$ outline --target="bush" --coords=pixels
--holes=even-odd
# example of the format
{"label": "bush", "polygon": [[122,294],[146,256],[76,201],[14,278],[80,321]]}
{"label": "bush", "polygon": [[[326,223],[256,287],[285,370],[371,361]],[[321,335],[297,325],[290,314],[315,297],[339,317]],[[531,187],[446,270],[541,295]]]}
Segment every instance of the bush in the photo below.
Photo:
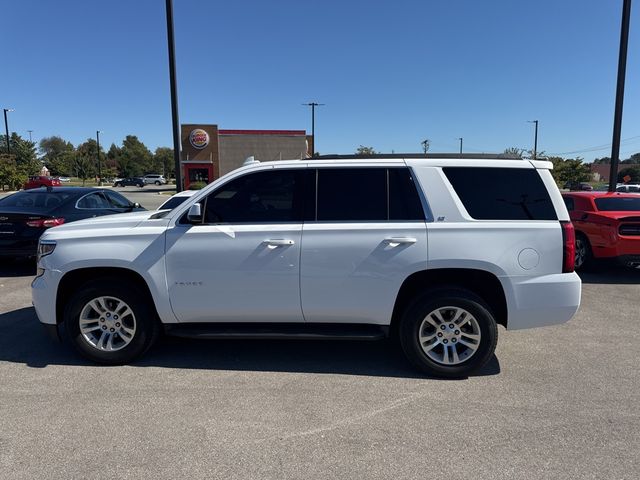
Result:
{"label": "bush", "polygon": [[207,184],[204,182],[193,182],[195,183],[191,183],[189,187],[190,190],[199,190],[204,188]]}

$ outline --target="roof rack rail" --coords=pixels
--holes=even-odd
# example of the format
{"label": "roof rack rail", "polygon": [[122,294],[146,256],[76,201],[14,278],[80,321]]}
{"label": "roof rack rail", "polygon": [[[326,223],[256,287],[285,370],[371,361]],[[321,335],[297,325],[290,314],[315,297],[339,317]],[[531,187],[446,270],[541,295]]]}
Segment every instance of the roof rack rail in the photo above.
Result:
{"label": "roof rack rail", "polygon": [[512,154],[498,153],[471,153],[467,154],[453,153],[401,153],[383,154],[379,153],[369,155],[347,154],[334,154],[318,155],[304,160],[321,160],[344,159],[361,159],[365,160],[372,159],[402,159],[406,158],[417,159],[494,159],[517,160],[522,158]]}

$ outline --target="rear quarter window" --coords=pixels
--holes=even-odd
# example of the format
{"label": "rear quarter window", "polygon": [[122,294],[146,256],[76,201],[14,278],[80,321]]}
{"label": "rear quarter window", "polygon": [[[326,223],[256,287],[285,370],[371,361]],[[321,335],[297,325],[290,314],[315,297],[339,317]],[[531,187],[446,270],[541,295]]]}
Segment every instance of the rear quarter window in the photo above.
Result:
{"label": "rear quarter window", "polygon": [[444,167],[443,171],[469,214],[472,218],[480,220],[558,220],[555,209],[544,184],[536,169],[520,168],[460,167]]}
{"label": "rear quarter window", "polygon": [[614,198],[599,198],[595,199],[596,208],[600,211],[640,211],[640,198],[620,197]]}

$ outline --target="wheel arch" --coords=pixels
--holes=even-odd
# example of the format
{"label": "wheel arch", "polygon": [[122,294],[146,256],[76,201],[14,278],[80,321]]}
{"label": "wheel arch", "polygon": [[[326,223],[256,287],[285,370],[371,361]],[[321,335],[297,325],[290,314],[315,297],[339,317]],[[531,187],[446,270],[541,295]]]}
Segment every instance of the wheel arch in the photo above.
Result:
{"label": "wheel arch", "polygon": [[68,272],[63,276],[58,285],[56,297],[56,324],[62,323],[64,310],[66,303],[77,288],[88,281],[108,277],[128,280],[140,288],[153,309],[157,318],[159,318],[158,311],[147,283],[143,277],[138,273],[130,269],[119,267],[89,267],[73,270]]}
{"label": "wheel arch", "polygon": [[464,288],[476,294],[486,302],[495,317],[496,322],[506,328],[508,321],[508,310],[505,292],[500,280],[492,273],[484,270],[461,268],[439,268],[416,272],[406,278],[401,287],[395,301],[391,323],[391,332],[395,334],[402,313],[406,307],[418,294],[432,288],[449,287]]}

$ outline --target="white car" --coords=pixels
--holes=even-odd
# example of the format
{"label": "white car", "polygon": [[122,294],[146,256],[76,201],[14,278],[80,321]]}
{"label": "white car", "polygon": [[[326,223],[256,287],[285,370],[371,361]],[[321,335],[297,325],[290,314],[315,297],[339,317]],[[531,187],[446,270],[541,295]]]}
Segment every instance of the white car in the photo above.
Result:
{"label": "white car", "polygon": [[144,183],[147,184],[154,184],[158,186],[167,184],[168,183],[164,176],[159,174],[148,174],[143,177],[142,178]]}
{"label": "white car", "polygon": [[163,210],[176,208],[177,206],[181,204],[196,193],[199,191],[197,190],[184,190],[173,195],[157,208],[157,210]]}
{"label": "white car", "polygon": [[499,325],[513,330],[564,323],[574,315],[580,303],[581,281],[574,271],[574,231],[564,203],[551,174],[551,162],[522,160],[388,158],[358,159],[321,159],[253,163],[223,176],[172,210],[106,216],[52,228],[42,236],[39,246],[38,273],[32,284],[32,299],[40,321],[56,336],[61,325],[64,339],[86,357],[101,364],[124,364],[139,357],[152,346],[162,330],[171,335],[201,338],[298,338],[398,339],[411,363],[428,374],[446,377],[463,377],[486,364],[495,351]]}
{"label": "white car", "polygon": [[616,188],[616,192],[633,193],[640,193],[640,184],[617,184]]}

